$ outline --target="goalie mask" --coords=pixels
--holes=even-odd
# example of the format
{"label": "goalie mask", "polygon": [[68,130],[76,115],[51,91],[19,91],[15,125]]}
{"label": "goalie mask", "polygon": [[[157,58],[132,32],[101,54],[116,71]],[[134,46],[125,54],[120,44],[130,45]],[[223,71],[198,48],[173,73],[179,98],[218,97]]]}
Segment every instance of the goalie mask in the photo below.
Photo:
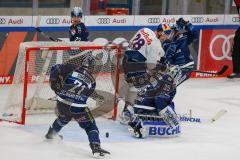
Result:
{"label": "goalie mask", "polygon": [[80,65],[80,66],[88,71],[88,72],[93,73],[95,66],[95,60],[93,56],[89,55],[84,55],[84,56]]}

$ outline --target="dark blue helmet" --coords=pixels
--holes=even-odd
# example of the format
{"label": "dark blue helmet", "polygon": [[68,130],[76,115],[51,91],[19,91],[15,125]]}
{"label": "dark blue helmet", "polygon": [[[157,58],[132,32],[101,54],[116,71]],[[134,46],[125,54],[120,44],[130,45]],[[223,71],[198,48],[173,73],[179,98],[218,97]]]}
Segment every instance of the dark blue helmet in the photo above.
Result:
{"label": "dark blue helmet", "polygon": [[71,12],[71,17],[82,17],[82,9],[79,7],[74,7]]}

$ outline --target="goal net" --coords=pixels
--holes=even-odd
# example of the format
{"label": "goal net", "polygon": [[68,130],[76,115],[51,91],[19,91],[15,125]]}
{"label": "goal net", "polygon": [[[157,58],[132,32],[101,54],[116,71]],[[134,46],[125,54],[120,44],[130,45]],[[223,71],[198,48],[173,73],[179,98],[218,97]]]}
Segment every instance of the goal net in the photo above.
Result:
{"label": "goal net", "polygon": [[18,58],[14,75],[13,83],[7,87],[6,92],[4,92],[6,99],[5,103],[0,111],[0,119],[21,124],[25,124],[25,120],[26,114],[44,113],[53,112],[56,105],[56,96],[49,86],[49,74],[51,67],[55,64],[70,63],[76,65],[81,64],[83,59],[82,57],[88,54],[94,57],[95,61],[94,70],[94,75],[96,82],[96,92],[104,97],[104,101],[93,100],[89,98],[87,102],[89,107],[96,116],[105,114],[110,112],[112,117],[116,118],[117,97],[119,86],[119,59],[121,51],[118,47],[113,45],[105,46],[101,46],[97,45],[92,42],[25,42],[20,45]]}

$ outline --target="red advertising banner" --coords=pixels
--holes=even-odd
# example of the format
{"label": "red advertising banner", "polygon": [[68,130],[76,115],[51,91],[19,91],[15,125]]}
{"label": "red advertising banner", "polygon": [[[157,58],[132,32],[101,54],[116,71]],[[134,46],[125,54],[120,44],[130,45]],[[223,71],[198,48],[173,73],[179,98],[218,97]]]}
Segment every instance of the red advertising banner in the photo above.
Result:
{"label": "red advertising banner", "polygon": [[[235,30],[227,29],[207,29],[200,32],[202,32],[200,38],[200,45],[198,63],[198,69],[202,71],[216,72],[220,70],[224,65],[228,65],[229,66],[228,70],[221,76],[226,76],[232,73],[232,61],[231,52],[233,40],[235,32]],[[196,73],[195,77],[212,77],[212,76],[208,74]]]}
{"label": "red advertising banner", "polygon": [[0,76],[0,84],[11,84],[13,79],[13,76]]}

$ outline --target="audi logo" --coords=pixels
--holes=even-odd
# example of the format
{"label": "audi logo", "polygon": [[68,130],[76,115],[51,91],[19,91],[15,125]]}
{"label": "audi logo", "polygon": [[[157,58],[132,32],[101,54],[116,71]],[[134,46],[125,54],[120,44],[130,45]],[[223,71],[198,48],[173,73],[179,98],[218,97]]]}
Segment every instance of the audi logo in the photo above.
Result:
{"label": "audi logo", "polygon": [[204,22],[204,18],[202,17],[192,17],[191,20],[192,23],[203,23]]}
{"label": "audi logo", "polygon": [[98,24],[109,24],[110,22],[110,18],[98,18],[97,21]]}
{"label": "audi logo", "polygon": [[160,18],[148,18],[148,23],[158,23],[159,25],[160,21]]}
{"label": "audi logo", "polygon": [[60,19],[58,18],[48,18],[47,20],[46,18],[46,23],[49,24],[59,24],[60,23]]}
{"label": "audi logo", "polygon": [[[219,34],[221,35],[216,35],[212,40],[209,47],[211,57],[215,60],[219,61],[225,59],[225,58],[229,60],[231,60],[232,59],[230,55],[231,51],[231,41],[229,40],[234,38],[234,34],[228,36],[224,35],[223,35]],[[217,50],[214,50],[214,46],[216,42],[218,44],[222,46],[221,51]],[[223,40],[222,44],[220,44],[217,42],[216,41],[220,39],[224,39]]]}
{"label": "audi logo", "polygon": [[233,17],[232,20],[232,22],[240,22],[240,17]]}
{"label": "audi logo", "polygon": [[6,22],[5,18],[0,18],[0,24],[6,24]]}

